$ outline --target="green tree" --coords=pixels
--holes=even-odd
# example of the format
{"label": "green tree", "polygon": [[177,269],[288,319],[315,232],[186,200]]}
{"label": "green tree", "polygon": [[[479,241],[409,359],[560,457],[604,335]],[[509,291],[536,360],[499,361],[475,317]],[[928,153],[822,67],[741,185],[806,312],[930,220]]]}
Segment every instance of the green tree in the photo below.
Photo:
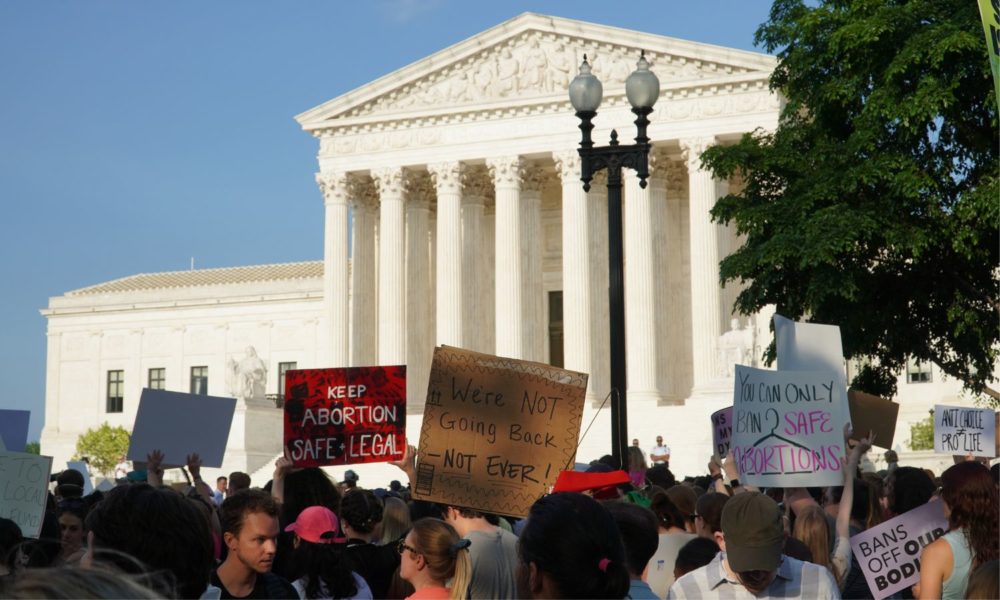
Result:
{"label": "green tree", "polygon": [[[755,41],[779,58],[770,85],[786,99],[776,131],[747,133],[736,145],[712,147],[701,158],[718,178],[742,173],[746,187],[717,201],[712,213],[716,221],[734,224],[746,243],[719,265],[722,280],[746,282],[736,306],[746,314],[773,303],[784,316],[840,325],[846,358],[870,357],[852,386],[889,397],[895,393],[896,375],[910,357],[933,362],[974,392],[1000,399],[992,385],[998,352],[998,265],[1000,213],[997,144],[997,111],[976,3],[965,0],[776,0]],[[765,358],[774,360],[773,343]]]}
{"label": "green tree", "polygon": [[87,456],[91,468],[106,477],[110,475],[122,456],[126,454],[130,441],[130,433],[121,426],[111,427],[107,422],[95,429],[91,428],[79,436],[76,445],[76,454],[74,459],[79,460]]}
{"label": "green tree", "polygon": [[37,442],[30,442],[26,444],[25,449],[25,453],[28,453],[38,455],[40,454],[40,443],[36,441]]}
{"label": "green tree", "polygon": [[911,424],[910,428],[911,432],[911,436],[909,444],[911,450],[934,450],[934,411],[930,409],[929,416],[918,422]]}

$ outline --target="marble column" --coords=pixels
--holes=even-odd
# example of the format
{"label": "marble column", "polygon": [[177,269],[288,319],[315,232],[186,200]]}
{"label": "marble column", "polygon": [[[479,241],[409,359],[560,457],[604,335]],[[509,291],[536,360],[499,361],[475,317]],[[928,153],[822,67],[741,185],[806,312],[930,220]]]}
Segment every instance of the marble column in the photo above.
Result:
{"label": "marble column", "polygon": [[524,359],[540,362],[548,362],[544,352],[547,333],[546,320],[543,315],[544,300],[543,293],[541,204],[541,196],[546,177],[544,170],[536,165],[525,165],[521,183],[521,262],[523,271],[522,290],[524,333]]}
{"label": "marble column", "polygon": [[496,215],[495,236],[496,260],[495,273],[496,355],[515,358],[525,358],[527,349],[525,332],[526,326],[523,295],[524,275],[521,245],[523,241],[522,220],[521,181],[525,165],[522,157],[515,156],[488,160],[487,164],[493,177],[496,196]]}
{"label": "marble column", "polygon": [[484,277],[478,304],[479,308],[477,314],[484,315],[478,331],[482,346],[482,351],[486,353],[496,353],[496,275],[495,271],[496,259],[496,207],[495,196],[487,196],[485,202],[482,227],[484,237],[478,247],[481,251],[480,270]]}
{"label": "marble column", "polygon": [[662,207],[662,215],[655,216],[654,234],[657,259],[656,268],[659,275],[657,282],[657,314],[665,316],[657,322],[658,339],[665,340],[667,351],[658,354],[658,371],[661,377],[660,389],[664,395],[665,403],[681,405],[691,389],[690,365],[691,330],[689,304],[691,286],[689,278],[685,274],[685,263],[688,223],[684,210],[686,204],[687,172],[683,161],[665,155],[658,159],[658,172],[663,174],[665,201]]}
{"label": "marble column", "polygon": [[701,389],[717,375],[716,345],[721,334],[721,299],[719,279],[719,263],[718,228],[711,220],[710,211],[717,198],[716,182],[711,173],[701,165],[701,153],[716,142],[712,136],[681,141],[687,163],[689,180],[691,280],[693,384],[694,390]]}
{"label": "marble column", "polygon": [[626,344],[628,399],[633,401],[658,403],[663,397],[658,388],[659,380],[657,371],[658,355],[665,351],[662,340],[657,339],[657,322],[661,316],[656,313],[656,272],[653,239],[653,204],[665,204],[665,187],[652,155],[650,161],[650,178],[645,189],[641,188],[638,180],[631,171],[624,172],[624,211]]}
{"label": "marble column", "polygon": [[[553,154],[561,182],[562,202],[562,247],[564,364],[567,369],[591,374],[597,359],[595,355],[598,350],[592,342],[592,294],[600,294],[601,290],[594,289],[592,284],[591,267],[593,229],[601,225],[591,221],[589,203],[594,202],[583,189],[580,179],[581,170],[579,153],[574,149]],[[594,380],[592,376],[588,384],[588,399],[595,401]]]}
{"label": "marble column", "polygon": [[374,171],[373,176],[378,188],[380,205],[379,220],[378,325],[378,362],[382,365],[398,365],[406,363],[405,269],[405,225],[403,183],[403,170],[397,166]]}
{"label": "marble column", "polygon": [[375,235],[378,205],[378,195],[373,181],[367,177],[354,177],[351,183],[350,195],[352,215],[351,292],[351,366],[370,366],[378,363],[377,344],[378,328],[376,274],[377,245]]}
{"label": "marble column", "polygon": [[492,337],[491,316],[493,312],[492,295],[485,292],[488,280],[492,280],[493,263],[486,258],[493,253],[487,251],[493,239],[488,236],[485,209],[493,188],[488,170],[482,164],[466,168],[463,178],[462,201],[462,263],[463,279],[462,318],[465,324],[464,333],[465,347],[479,352],[492,353],[494,349],[489,341]]}
{"label": "marble column", "polygon": [[467,322],[463,313],[463,294],[465,286],[462,264],[463,255],[462,208],[462,164],[456,161],[430,165],[429,170],[433,177],[437,194],[436,279],[436,340],[437,344],[466,347],[464,329]]}
{"label": "marble column", "polygon": [[[595,394],[594,402],[599,405],[608,397],[611,390],[610,371],[610,306],[609,295],[610,279],[609,266],[610,262],[609,249],[607,173],[603,170],[594,175],[591,190],[588,194],[588,204],[589,220],[591,224],[590,255],[590,263],[592,292],[590,317],[594,358],[590,373],[591,388]],[[610,410],[610,401],[604,406]]]}
{"label": "marble column", "polygon": [[349,365],[349,290],[348,265],[348,175],[344,173],[318,173],[316,180],[324,196],[325,212],[324,243],[324,275],[323,292],[324,312],[327,322],[326,333],[328,337],[323,358],[324,367],[345,367]]}
{"label": "marble column", "polygon": [[427,172],[408,172],[405,182],[406,202],[406,288],[405,292],[407,333],[406,340],[407,387],[408,407],[419,408],[423,406],[426,395],[429,374],[435,342],[433,324],[435,320],[430,299],[433,295],[432,282],[429,276],[431,268],[429,230],[430,205],[435,193],[435,186]]}

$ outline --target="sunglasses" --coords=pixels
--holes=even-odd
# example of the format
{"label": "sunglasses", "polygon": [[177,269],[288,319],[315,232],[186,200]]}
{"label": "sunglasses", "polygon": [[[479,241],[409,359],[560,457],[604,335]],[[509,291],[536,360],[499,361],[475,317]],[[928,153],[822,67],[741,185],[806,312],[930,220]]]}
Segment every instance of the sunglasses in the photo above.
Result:
{"label": "sunglasses", "polygon": [[415,554],[421,554],[417,549],[413,547],[406,544],[404,539],[401,539],[397,545],[397,551],[401,556],[406,549]]}

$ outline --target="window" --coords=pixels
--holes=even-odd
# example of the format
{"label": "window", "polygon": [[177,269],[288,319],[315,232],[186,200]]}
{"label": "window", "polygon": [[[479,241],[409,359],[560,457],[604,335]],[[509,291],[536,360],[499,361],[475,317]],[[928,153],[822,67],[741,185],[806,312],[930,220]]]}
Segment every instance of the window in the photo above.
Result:
{"label": "window", "polygon": [[106,413],[123,413],[124,370],[109,370],[107,378],[107,386]]}
{"label": "window", "polygon": [[548,293],[549,309],[549,364],[560,368],[564,366],[564,339],[563,316],[563,295],[562,291],[553,291]]}
{"label": "window", "polygon": [[932,364],[928,362],[922,362],[911,357],[907,362],[907,383],[922,383],[931,382],[932,378]]}
{"label": "window", "polygon": [[148,382],[147,386],[149,389],[160,390],[165,389],[165,368],[151,368],[148,372]]}
{"label": "window", "polygon": [[278,367],[278,382],[277,395],[283,399],[285,394],[286,371],[297,369],[297,362],[279,362]]}
{"label": "window", "polygon": [[208,381],[208,366],[198,366],[196,367],[191,367],[190,389],[190,393],[195,394],[207,395]]}

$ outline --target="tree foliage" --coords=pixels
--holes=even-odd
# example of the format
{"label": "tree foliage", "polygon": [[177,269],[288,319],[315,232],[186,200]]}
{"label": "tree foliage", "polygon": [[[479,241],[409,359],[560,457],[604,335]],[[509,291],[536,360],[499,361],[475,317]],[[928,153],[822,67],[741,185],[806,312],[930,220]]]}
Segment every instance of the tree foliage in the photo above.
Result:
{"label": "tree foliage", "polygon": [[910,429],[911,435],[909,445],[910,449],[915,451],[924,450],[934,450],[934,411],[930,409],[929,416],[916,423],[910,424]]}
{"label": "tree foliage", "polygon": [[722,179],[741,172],[746,187],[717,201],[712,213],[716,221],[734,224],[746,243],[720,264],[722,280],[746,282],[736,306],[747,314],[773,303],[784,316],[840,325],[846,358],[871,358],[852,383],[856,388],[887,396],[895,394],[896,376],[909,356],[936,363],[944,372],[963,381],[968,389],[1000,398],[991,388],[998,351],[998,265],[1000,213],[997,146],[998,130],[996,102],[976,3],[965,0],[777,0],[755,41],[779,58],[770,85],[786,99],[776,131],[747,133],[736,145],[712,147],[701,156],[704,164]]}
{"label": "tree foliage", "polygon": [[76,445],[76,454],[74,459],[79,460],[87,456],[91,468],[106,477],[110,475],[122,456],[126,454],[130,441],[130,433],[121,426],[111,427],[107,422],[95,429],[91,428],[79,436]]}
{"label": "tree foliage", "polygon": [[26,444],[24,452],[27,453],[38,455],[40,454],[40,443],[36,441],[37,442],[30,442]]}

